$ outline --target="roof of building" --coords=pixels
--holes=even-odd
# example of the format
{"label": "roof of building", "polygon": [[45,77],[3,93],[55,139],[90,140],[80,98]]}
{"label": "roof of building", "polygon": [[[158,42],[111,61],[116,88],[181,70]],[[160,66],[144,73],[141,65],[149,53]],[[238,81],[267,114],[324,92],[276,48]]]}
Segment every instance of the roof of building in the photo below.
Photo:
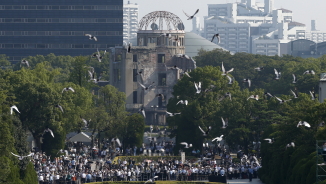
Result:
{"label": "roof of building", "polygon": [[282,13],[292,13],[292,11],[287,9],[281,8],[277,10],[282,10]]}
{"label": "roof of building", "polygon": [[303,26],[301,27],[306,26],[305,24],[293,21],[291,22],[289,22],[288,25],[291,26]]}
{"label": "roof of building", "polygon": [[77,134],[69,139],[69,141],[74,142],[91,142],[91,137],[90,137],[86,134],[83,132],[79,132],[81,133]]}
{"label": "roof of building", "polygon": [[192,32],[186,32],[185,37],[185,49],[186,55],[190,56],[191,57],[197,56],[198,52],[200,49],[209,50],[209,51],[215,49],[221,49],[225,51],[229,51],[222,47],[214,43],[213,43],[206,39]]}
{"label": "roof of building", "polygon": [[[229,51],[222,47],[214,43],[213,43],[206,39],[192,32],[186,32],[185,37],[185,48],[186,55],[190,56],[191,57],[197,56],[198,52],[198,50],[202,49],[207,50],[219,49],[223,49],[225,51]],[[130,39],[129,42],[136,46],[137,44],[137,37]]]}

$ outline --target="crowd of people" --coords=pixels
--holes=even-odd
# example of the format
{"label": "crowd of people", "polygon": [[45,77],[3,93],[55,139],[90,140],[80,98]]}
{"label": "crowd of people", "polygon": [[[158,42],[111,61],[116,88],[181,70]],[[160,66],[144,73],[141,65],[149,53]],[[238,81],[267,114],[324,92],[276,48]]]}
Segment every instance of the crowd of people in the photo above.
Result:
{"label": "crowd of people", "polygon": [[124,152],[119,148],[111,149],[110,145],[104,145],[101,150],[87,146],[76,146],[68,150],[61,150],[61,156],[52,159],[44,153],[36,151],[32,157],[32,162],[34,163],[35,169],[38,175],[39,184],[74,184],[104,181],[146,181],[158,175],[157,180],[176,180],[189,181],[208,180],[213,176],[230,179],[235,178],[249,179],[257,176],[257,170],[261,167],[254,155],[249,156],[243,155],[240,163],[233,163],[232,157],[225,149],[221,148],[208,147],[203,150],[201,155],[200,150],[194,150],[192,153],[200,158],[192,160],[186,160],[183,164],[181,160],[173,159],[165,159],[165,156],[158,160],[149,160],[145,159],[137,163],[132,157],[123,160],[117,159],[113,162],[113,158],[117,155],[136,155],[140,154],[145,155],[151,154],[171,154],[167,152],[162,153],[163,150],[168,150],[173,148],[173,143],[162,146],[157,145],[139,148],[135,147],[124,150]]}

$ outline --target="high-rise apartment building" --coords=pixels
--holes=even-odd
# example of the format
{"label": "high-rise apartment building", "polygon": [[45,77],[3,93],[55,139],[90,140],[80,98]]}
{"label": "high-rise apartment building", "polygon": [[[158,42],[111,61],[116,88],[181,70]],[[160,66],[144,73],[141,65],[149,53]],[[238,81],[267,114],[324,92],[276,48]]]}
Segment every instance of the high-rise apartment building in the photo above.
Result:
{"label": "high-rise apartment building", "polygon": [[220,41],[219,45],[232,52],[243,52],[266,55],[278,55],[287,54],[287,43],[299,39],[305,39],[306,30],[306,26],[303,24],[292,20],[292,11],[285,9],[273,9],[274,0],[265,0],[264,4],[257,2],[254,0],[242,0],[241,3],[213,4],[208,4],[208,16],[204,18],[204,37],[209,40],[211,39],[214,34],[219,33],[220,37]]}
{"label": "high-rise apartment building", "polygon": [[[21,61],[25,56],[44,55],[51,53],[58,55],[68,55],[75,56],[92,54],[96,49],[103,50],[123,44],[123,1],[113,0],[58,0],[54,1],[50,0],[16,0],[14,1],[0,1],[0,54],[5,54],[9,56],[9,60],[13,62]],[[90,34],[97,37],[97,41],[89,39],[85,34]]]}
{"label": "high-rise apartment building", "polygon": [[129,42],[130,40],[131,39],[136,37],[137,36],[138,26],[138,7],[137,3],[133,4],[130,3],[130,1],[128,1],[128,4],[124,4],[123,9],[123,39],[125,42]]}

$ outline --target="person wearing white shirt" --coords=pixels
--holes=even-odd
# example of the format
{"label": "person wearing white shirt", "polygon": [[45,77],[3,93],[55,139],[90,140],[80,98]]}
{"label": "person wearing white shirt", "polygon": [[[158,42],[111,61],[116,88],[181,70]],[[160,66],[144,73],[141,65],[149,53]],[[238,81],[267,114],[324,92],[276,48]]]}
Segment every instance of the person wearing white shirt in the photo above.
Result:
{"label": "person wearing white shirt", "polygon": [[131,176],[131,172],[132,171],[128,170],[127,175],[127,181],[130,181]]}
{"label": "person wearing white shirt", "polygon": [[44,181],[44,178],[42,174],[40,174],[38,178],[38,179],[40,183]]}
{"label": "person wearing white shirt", "polygon": [[228,176],[230,180],[233,178],[233,168],[231,165],[228,169]]}
{"label": "person wearing white shirt", "polygon": [[86,173],[84,172],[82,172],[81,177],[81,182],[84,183],[86,182]]}

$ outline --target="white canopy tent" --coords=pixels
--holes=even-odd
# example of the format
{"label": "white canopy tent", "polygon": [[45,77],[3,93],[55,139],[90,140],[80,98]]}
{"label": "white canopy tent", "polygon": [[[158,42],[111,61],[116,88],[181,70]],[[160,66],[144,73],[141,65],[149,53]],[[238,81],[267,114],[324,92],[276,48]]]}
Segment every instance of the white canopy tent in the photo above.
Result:
{"label": "white canopy tent", "polygon": [[90,137],[86,134],[83,132],[79,132],[81,133],[77,134],[69,139],[69,141],[74,142],[89,142],[90,144],[91,140],[91,137]]}

